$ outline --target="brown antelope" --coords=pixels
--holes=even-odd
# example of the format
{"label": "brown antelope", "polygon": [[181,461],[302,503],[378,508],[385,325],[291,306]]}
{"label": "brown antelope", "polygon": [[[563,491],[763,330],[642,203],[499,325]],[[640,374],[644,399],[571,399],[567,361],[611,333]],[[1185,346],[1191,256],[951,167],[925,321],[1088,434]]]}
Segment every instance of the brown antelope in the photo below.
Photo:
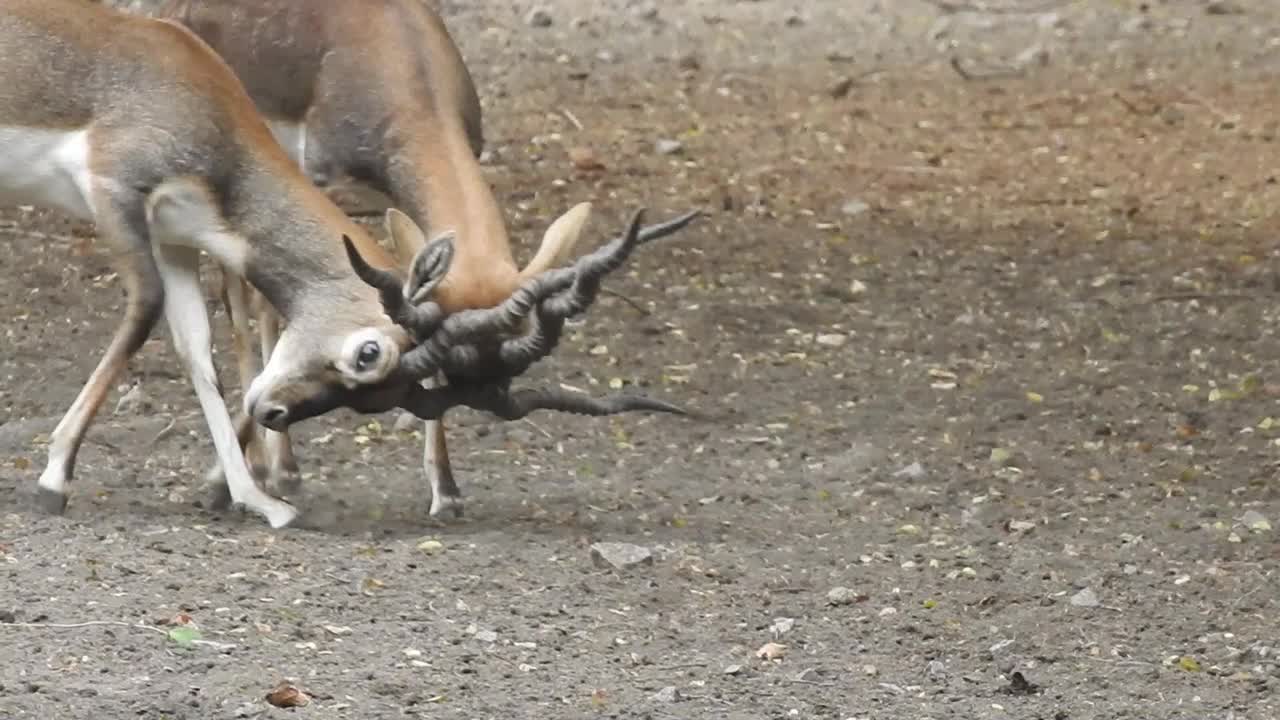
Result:
{"label": "brown antelope", "polygon": [[[522,270],[516,265],[502,214],[477,160],[483,145],[480,102],[469,71],[440,17],[422,0],[372,0],[338,3],[327,0],[164,0],[150,14],[180,22],[204,39],[236,72],[277,137],[308,175],[320,186],[340,177],[360,181],[389,196],[393,204],[407,212],[387,211],[386,226],[399,267],[408,268],[430,237],[453,236],[453,265],[436,291],[449,298],[453,309],[494,307],[509,296],[519,285],[566,260],[575,247],[591,207],[583,202],[550,225],[536,254]],[[462,514],[462,497],[452,474],[442,421],[426,421],[423,467],[432,491],[430,514]],[[224,289],[224,301],[234,329],[243,383],[255,373],[249,348],[248,302],[242,285],[234,283]],[[278,481],[294,476],[296,466],[288,439],[267,431],[267,472]],[[258,315],[264,358],[270,355],[276,326],[269,310]],[[474,362],[425,381],[435,383],[475,370]],[[516,367],[489,366],[496,377],[516,375]],[[570,305],[552,303],[564,314]]]}
{"label": "brown antelope", "polygon": [[[96,224],[100,237],[114,252],[128,295],[124,316],[98,366],[51,435],[48,462],[38,481],[38,498],[47,509],[61,513],[82,438],[113,383],[164,312],[177,351],[187,369],[215,445],[231,499],[281,527],[295,519],[296,509],[255,485],[220,390],[212,358],[210,326],[199,276],[199,252],[210,254],[231,276],[247,281],[285,321],[266,367],[246,391],[245,412],[260,424],[279,430],[296,421],[343,405],[371,413],[403,405],[428,418],[458,404],[523,412],[538,408],[613,412],[639,408],[663,409],[662,404],[643,401],[610,404],[554,391],[519,397],[500,387],[476,386],[434,393],[418,386],[419,380],[462,359],[485,358],[484,345],[450,348],[442,338],[484,342],[497,314],[448,314],[474,304],[465,293],[440,291],[454,252],[447,236],[424,246],[403,283],[395,278],[394,298],[388,298],[395,260],[309,181],[275,139],[231,69],[206,44],[178,24],[130,16],[80,0],[4,0],[0,5],[0,203],[44,206]],[[564,303],[575,290],[562,282],[539,296],[537,302]],[[572,287],[604,273],[581,264]],[[530,338],[505,340],[506,346],[535,343],[540,321],[534,316]],[[526,303],[499,307],[526,313],[537,309]],[[404,308],[404,297],[429,302]],[[430,336],[434,326],[452,335]],[[431,368],[426,358],[444,358]]]}

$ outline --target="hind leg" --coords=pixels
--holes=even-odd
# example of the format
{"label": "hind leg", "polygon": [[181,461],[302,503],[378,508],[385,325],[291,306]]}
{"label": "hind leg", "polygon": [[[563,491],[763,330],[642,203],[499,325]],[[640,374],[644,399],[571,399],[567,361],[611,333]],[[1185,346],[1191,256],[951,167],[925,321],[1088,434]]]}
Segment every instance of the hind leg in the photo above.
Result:
{"label": "hind leg", "polygon": [[115,259],[127,293],[124,315],[101,359],[71,406],[51,434],[47,464],[39,479],[37,494],[39,505],[48,512],[60,513],[65,509],[68,485],[73,475],[76,458],[87,430],[115,382],[157,323],[163,308],[165,290],[147,241],[139,211],[134,215],[127,210],[128,204],[104,196],[95,200],[98,236],[107,241],[118,254]]}

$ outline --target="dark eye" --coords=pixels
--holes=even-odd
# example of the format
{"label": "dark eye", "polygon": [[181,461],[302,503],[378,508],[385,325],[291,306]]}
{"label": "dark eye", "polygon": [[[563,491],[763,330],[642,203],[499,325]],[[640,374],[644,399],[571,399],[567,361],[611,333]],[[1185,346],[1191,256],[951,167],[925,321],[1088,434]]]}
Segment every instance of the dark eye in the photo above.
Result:
{"label": "dark eye", "polygon": [[381,353],[380,345],[375,341],[367,341],[361,345],[357,353],[356,362],[356,370],[359,372],[364,372],[372,368],[377,362]]}

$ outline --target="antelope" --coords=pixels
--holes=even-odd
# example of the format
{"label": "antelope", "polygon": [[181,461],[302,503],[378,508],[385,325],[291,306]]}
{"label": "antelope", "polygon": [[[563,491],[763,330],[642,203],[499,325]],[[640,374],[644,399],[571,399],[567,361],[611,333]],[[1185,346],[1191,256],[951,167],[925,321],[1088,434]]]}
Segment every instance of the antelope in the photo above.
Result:
{"label": "antelope", "polygon": [[[43,206],[95,224],[100,238],[112,251],[127,293],[124,314],[103,356],[51,436],[47,463],[37,483],[37,502],[49,512],[63,513],[81,441],[114,381],[151,332],[163,312],[209,428],[231,500],[264,517],[273,528],[285,527],[298,516],[295,507],[257,487],[244,459],[241,442],[224,401],[212,357],[210,324],[200,280],[199,255],[206,252],[232,277],[248,283],[285,323],[263,368],[246,389],[243,412],[264,427],[281,430],[293,422],[342,406],[369,413],[405,406],[426,417],[460,404],[517,413],[546,408],[590,413],[663,408],[664,404],[637,399],[607,402],[555,391],[511,394],[506,386],[475,385],[436,393],[419,386],[424,371],[440,372],[423,358],[485,358],[482,345],[448,346],[448,339],[480,342],[496,315],[452,314],[470,303],[442,282],[455,256],[453,240],[446,235],[422,246],[407,274],[399,272],[395,259],[312,183],[279,144],[230,67],[199,38],[176,23],[131,16],[80,0],[5,0],[0,6],[0,203]],[[537,300],[561,304],[616,263],[617,254],[607,263],[580,267],[572,284],[561,283]],[[530,335],[503,340],[504,346],[538,344],[537,306],[504,301],[505,316],[533,313]]]}
{"label": "antelope", "polygon": [[[355,179],[390,197],[395,208],[387,212],[385,225],[398,266],[408,269],[431,237],[453,237],[453,265],[435,291],[449,297],[453,310],[493,308],[524,283],[566,261],[576,246],[590,212],[590,203],[580,203],[550,225],[535,255],[522,269],[516,265],[503,216],[478,162],[483,145],[480,101],[472,78],[442,19],[422,0],[371,0],[359,3],[336,3],[325,0],[165,0],[149,14],[182,23],[206,41],[235,71],[282,144],[312,180],[323,187],[338,178]],[[463,502],[451,468],[442,419],[425,421],[423,467],[432,492],[429,514],[462,514]],[[246,291],[234,281],[222,292],[236,341],[242,384],[252,375]],[[267,476],[296,487],[297,467],[288,437],[266,431]],[[451,365],[445,356],[443,372],[424,381],[433,386],[474,378],[478,354]],[[545,327],[583,310],[586,303],[554,302],[539,311]],[[264,359],[271,355],[276,323],[268,309],[257,313]],[[488,363],[489,379],[519,375],[532,359],[513,364]],[[505,330],[519,330],[520,323],[508,323]],[[483,342],[484,333],[472,333],[472,339]],[[554,339],[540,353],[550,353]]]}

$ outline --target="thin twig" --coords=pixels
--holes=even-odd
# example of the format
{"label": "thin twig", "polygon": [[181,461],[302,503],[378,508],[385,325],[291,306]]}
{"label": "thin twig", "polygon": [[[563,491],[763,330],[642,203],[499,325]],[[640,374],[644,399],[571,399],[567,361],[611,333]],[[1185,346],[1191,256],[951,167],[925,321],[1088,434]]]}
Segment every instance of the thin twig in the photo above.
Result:
{"label": "thin twig", "polygon": [[527,417],[522,420],[550,440],[553,437],[550,433]]}
{"label": "thin twig", "polygon": [[950,65],[957,74],[963,79],[967,81],[992,79],[1004,77],[1017,77],[1024,74],[1023,69],[1018,67],[1008,67],[1001,69],[996,69],[983,72],[977,72],[963,67],[962,62],[959,56],[952,56],[950,60]]}
{"label": "thin twig", "polygon": [[1154,296],[1148,300],[1149,305],[1160,302],[1180,302],[1200,300],[1272,300],[1276,296],[1265,294],[1225,293],[1187,292],[1183,293],[1173,293]]}
{"label": "thin twig", "polygon": [[1160,105],[1155,105],[1151,110],[1145,110],[1129,99],[1117,91],[1112,94],[1112,97],[1120,103],[1133,114],[1146,117],[1150,117],[1156,115],[1160,109]]}
{"label": "thin twig", "polygon": [[1068,4],[1069,0],[1046,0],[1037,4],[1025,7],[990,7],[982,2],[960,2],[956,0],[921,0],[947,14],[960,13],[995,14],[1005,15],[1018,14],[1032,14],[1044,12]]}
{"label": "thin twig", "polygon": [[167,636],[167,631],[162,628],[150,625],[130,623],[122,621],[101,620],[76,623],[38,623],[16,622],[2,622],[0,626],[20,628],[47,629],[74,629],[97,626],[115,626],[152,631]]}
{"label": "thin twig", "polygon": [[1235,613],[1244,600],[1245,600],[1267,586],[1264,583],[1257,586],[1251,590],[1240,595],[1236,599],[1230,606],[1230,612]]}
{"label": "thin twig", "polygon": [[645,316],[651,316],[652,313],[642,306],[636,301],[623,294],[607,289],[602,289],[601,292],[608,295],[615,297],[622,300],[638,312]]}
{"label": "thin twig", "polygon": [[689,663],[661,666],[654,666],[646,669],[648,670],[657,671],[667,671],[694,668],[706,667],[708,663],[702,662],[693,662]]}
{"label": "thin twig", "polygon": [[167,425],[158,432],[152,439],[150,444],[154,445],[169,436],[174,430],[176,426],[176,417],[171,417]]}
{"label": "thin twig", "polygon": [[580,132],[584,130],[584,126],[576,116],[568,108],[561,108],[561,112],[574,126]]}

